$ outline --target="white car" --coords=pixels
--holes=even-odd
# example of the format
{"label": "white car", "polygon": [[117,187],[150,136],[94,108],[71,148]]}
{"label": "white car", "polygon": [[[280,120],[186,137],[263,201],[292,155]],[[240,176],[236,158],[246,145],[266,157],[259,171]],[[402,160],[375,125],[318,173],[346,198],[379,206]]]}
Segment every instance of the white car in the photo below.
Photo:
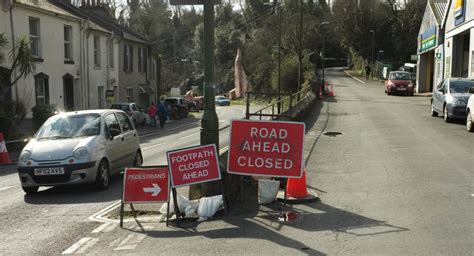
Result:
{"label": "white car", "polygon": [[130,119],[123,110],[91,110],[63,113],[50,117],[41,127],[21,152],[18,163],[18,172],[23,190],[27,193],[37,193],[39,186],[52,186],[95,183],[96,188],[104,189],[108,187],[111,175],[120,173],[122,167],[133,166],[140,166],[143,161],[139,141],[138,133]]}
{"label": "white car", "polygon": [[473,95],[471,95],[468,101],[466,111],[467,115],[466,120],[466,127],[468,132],[474,132],[474,88],[471,88],[470,91]]}

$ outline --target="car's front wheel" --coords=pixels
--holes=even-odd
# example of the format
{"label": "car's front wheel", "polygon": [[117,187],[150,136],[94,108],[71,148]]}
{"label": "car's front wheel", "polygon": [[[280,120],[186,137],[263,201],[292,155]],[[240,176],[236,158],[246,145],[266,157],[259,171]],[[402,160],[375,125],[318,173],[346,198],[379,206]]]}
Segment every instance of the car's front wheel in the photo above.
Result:
{"label": "car's front wheel", "polygon": [[140,167],[143,163],[143,158],[140,150],[139,149],[136,153],[133,165],[135,167]]}
{"label": "car's front wheel", "polygon": [[27,194],[33,194],[37,193],[39,188],[38,186],[28,187],[24,187],[22,186],[23,191]]}
{"label": "car's front wheel", "polygon": [[431,103],[431,116],[435,117],[438,116],[438,112],[435,111],[433,101]]}
{"label": "car's front wheel", "polygon": [[473,117],[471,111],[468,111],[466,121],[466,127],[468,132],[474,132],[474,122]]}
{"label": "car's front wheel", "polygon": [[451,120],[451,118],[449,116],[447,108],[447,107],[446,103],[443,108],[443,117],[445,122],[450,122]]}
{"label": "car's front wheel", "polygon": [[95,185],[97,189],[101,189],[102,190],[106,189],[109,185],[110,181],[110,169],[108,164],[107,161],[103,160],[102,160],[99,165],[97,171],[97,173]]}

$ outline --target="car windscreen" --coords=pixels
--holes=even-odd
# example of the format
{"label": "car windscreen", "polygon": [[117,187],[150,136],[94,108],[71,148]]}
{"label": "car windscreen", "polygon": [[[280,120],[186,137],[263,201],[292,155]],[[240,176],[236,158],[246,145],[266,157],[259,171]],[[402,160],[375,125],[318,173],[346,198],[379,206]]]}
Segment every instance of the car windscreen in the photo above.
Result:
{"label": "car windscreen", "polygon": [[111,106],[111,109],[117,109],[122,110],[128,112],[126,111],[130,111],[130,109],[129,105],[115,104]]}
{"label": "car windscreen", "polygon": [[81,114],[79,115],[60,115],[54,116],[47,120],[41,127],[38,131],[35,136],[38,139],[53,139],[68,138],[99,135],[100,133],[100,114]]}
{"label": "car windscreen", "polygon": [[450,83],[450,92],[453,93],[469,93],[470,88],[474,88],[474,80],[452,80]]}
{"label": "car windscreen", "polygon": [[164,103],[170,106],[174,106],[178,104],[178,100],[176,99],[165,99]]}
{"label": "car windscreen", "polygon": [[391,73],[389,79],[392,80],[410,80],[411,78],[410,74],[408,73]]}

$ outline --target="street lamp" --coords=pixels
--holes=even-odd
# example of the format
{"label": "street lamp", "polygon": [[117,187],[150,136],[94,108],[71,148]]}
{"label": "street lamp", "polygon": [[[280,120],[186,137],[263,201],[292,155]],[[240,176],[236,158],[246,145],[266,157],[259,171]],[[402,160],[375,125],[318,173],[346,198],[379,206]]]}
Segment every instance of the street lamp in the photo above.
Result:
{"label": "street lamp", "polygon": [[[325,90],[324,86],[325,80],[325,35],[322,33],[323,34],[322,39],[322,50],[321,54],[322,60],[322,82],[323,90]],[[323,26],[326,25],[330,24],[330,22],[326,21],[324,21],[320,23],[320,27],[322,31]]]}
{"label": "street lamp", "polygon": [[372,33],[372,63],[374,63],[374,51],[375,45],[374,46],[375,39],[374,41],[375,37],[375,30],[371,30],[368,32]]}

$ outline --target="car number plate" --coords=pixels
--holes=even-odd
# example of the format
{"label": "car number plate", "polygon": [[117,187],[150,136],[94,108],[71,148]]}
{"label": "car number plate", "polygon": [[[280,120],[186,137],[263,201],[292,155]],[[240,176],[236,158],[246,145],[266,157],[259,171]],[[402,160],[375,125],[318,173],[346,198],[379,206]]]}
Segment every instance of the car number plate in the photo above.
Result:
{"label": "car number plate", "polygon": [[64,167],[56,167],[52,168],[38,168],[34,169],[34,173],[36,176],[47,175],[60,175],[65,174],[65,172]]}
{"label": "car number plate", "polygon": [[401,91],[405,91],[407,89],[405,88],[396,88]]}

